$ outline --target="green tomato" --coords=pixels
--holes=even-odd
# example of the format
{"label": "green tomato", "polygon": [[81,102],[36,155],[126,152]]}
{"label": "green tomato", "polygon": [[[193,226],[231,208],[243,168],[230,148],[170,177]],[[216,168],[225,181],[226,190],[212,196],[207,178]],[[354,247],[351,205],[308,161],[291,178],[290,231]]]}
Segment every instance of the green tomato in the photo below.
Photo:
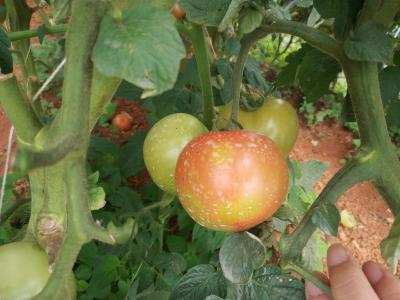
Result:
{"label": "green tomato", "polygon": [[178,158],[184,147],[192,140],[196,137],[208,132],[207,128],[196,118],[188,114],[181,113],[177,113],[168,116],[162,119],[155,124],[150,131],[147,136],[144,143],[144,162],[154,182],[163,190],[171,194],[176,194],[175,179],[175,171]]}
{"label": "green tomato", "polygon": [[[251,112],[247,112],[241,109],[239,110],[238,121],[246,130],[253,130],[265,135],[274,141],[284,156],[287,156],[295,144],[297,138],[299,127],[298,117],[294,108],[287,102],[281,99],[269,97],[261,107],[255,111]],[[218,125],[221,129],[226,126],[227,121],[230,117],[232,109],[232,102],[224,108],[220,114],[221,120]]]}
{"label": "green tomato", "polygon": [[[30,299],[39,293],[45,286],[50,275],[49,271],[48,258],[45,252],[36,244],[32,242],[27,242],[16,242],[7,244],[0,247],[0,300],[21,300]],[[73,276],[69,276],[65,294],[65,299],[76,299],[75,282]]]}

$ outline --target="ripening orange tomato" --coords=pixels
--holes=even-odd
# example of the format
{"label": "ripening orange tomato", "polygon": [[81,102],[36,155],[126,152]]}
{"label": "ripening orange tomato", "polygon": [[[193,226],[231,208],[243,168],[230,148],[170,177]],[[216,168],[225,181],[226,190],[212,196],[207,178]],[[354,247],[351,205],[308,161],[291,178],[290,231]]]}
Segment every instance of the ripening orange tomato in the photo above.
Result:
{"label": "ripening orange tomato", "polygon": [[212,132],[196,138],[187,145],[179,156],[175,177],[178,196],[185,210],[199,224],[210,229],[231,232],[243,231],[261,223],[274,214],[284,201],[288,188],[288,168],[284,158],[273,141],[267,137],[254,131],[239,130],[237,131]]}
{"label": "ripening orange tomato", "polygon": [[171,14],[178,20],[180,20],[185,16],[185,12],[182,7],[179,3],[180,2],[176,2],[173,6],[171,10]]}
{"label": "ripening orange tomato", "polygon": [[131,129],[133,125],[132,118],[129,114],[125,112],[120,112],[122,113],[119,113],[114,117],[112,121],[112,125],[120,131],[127,131]]}

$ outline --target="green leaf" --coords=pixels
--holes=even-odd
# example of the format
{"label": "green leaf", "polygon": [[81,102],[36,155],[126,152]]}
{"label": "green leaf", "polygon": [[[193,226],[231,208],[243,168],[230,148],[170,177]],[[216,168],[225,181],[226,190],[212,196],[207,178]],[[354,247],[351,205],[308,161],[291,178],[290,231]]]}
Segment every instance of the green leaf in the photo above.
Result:
{"label": "green leaf", "polygon": [[393,224],[391,229],[387,238],[381,242],[381,247],[380,245],[382,255],[384,259],[385,259],[389,266],[392,271],[396,271],[400,257],[400,217],[398,216]]}
{"label": "green leaf", "polygon": [[174,19],[168,12],[146,4],[140,5],[123,11],[121,18],[115,18],[108,15],[104,17],[101,23],[99,36],[94,49],[93,58],[95,64],[99,71],[107,76],[122,78],[143,89],[142,98],[159,94],[173,87],[178,74],[180,61],[185,55],[185,49],[174,24]]}
{"label": "green leaf", "polygon": [[127,177],[135,175],[140,171],[144,169],[143,150],[143,146],[146,135],[146,132],[139,132],[134,135],[128,139],[128,141],[122,148],[119,164],[123,176]]}
{"label": "green leaf", "polygon": [[204,300],[207,296],[214,295],[225,298],[226,294],[226,282],[224,278],[220,272],[216,272],[215,268],[211,265],[199,265],[192,268],[179,280],[174,288],[170,297],[170,300]]}
{"label": "green leaf", "polygon": [[380,71],[379,75],[380,87],[382,99],[386,107],[391,101],[399,100],[400,86],[399,84],[400,80],[400,67],[396,66],[389,66]]}
{"label": "green leaf", "polygon": [[89,201],[88,199],[90,211],[91,210],[98,210],[104,207],[106,204],[105,197],[106,199],[106,194],[103,188],[101,187],[94,187],[90,189],[89,189],[88,193]]}
{"label": "green leaf", "polygon": [[334,26],[335,36],[338,40],[342,41],[346,39],[353,28],[356,22],[358,13],[362,7],[362,1],[356,0],[341,0],[339,10],[336,16]]}
{"label": "green leaf", "polygon": [[317,208],[312,216],[312,223],[324,232],[332,236],[336,236],[337,234],[340,222],[340,215],[335,205],[329,203],[325,203]]}
{"label": "green leaf", "polygon": [[246,8],[240,12],[239,25],[239,35],[242,36],[253,31],[261,25],[264,17],[263,17],[262,13],[257,10],[249,8]]}
{"label": "green leaf", "polygon": [[308,193],[310,193],[314,191],[314,187],[315,185],[320,179],[328,168],[328,164],[324,162],[316,161],[312,160],[300,164],[299,166],[301,171],[301,178],[299,179],[298,180],[296,184],[305,188]]}
{"label": "green leaf", "polygon": [[10,51],[11,45],[11,43],[4,29],[0,28],[0,73],[3,74],[8,74],[13,72],[13,59]]}
{"label": "green leaf", "polygon": [[96,298],[104,298],[109,295],[111,288],[111,283],[118,279],[118,274],[117,270],[120,264],[118,257],[109,255],[102,257],[101,263],[94,269],[93,274],[88,286],[87,291],[88,295],[90,295]]}
{"label": "green leaf", "polygon": [[249,2],[249,0],[232,0],[226,13],[218,28],[218,31],[222,32],[226,30],[229,26],[233,24],[233,20],[238,16],[240,11],[245,4]]}
{"label": "green leaf", "polygon": [[362,25],[355,31],[350,33],[349,37],[344,41],[344,49],[347,56],[351,59],[358,61],[367,61],[376,62],[389,63],[391,59],[392,49],[393,43],[391,37],[386,34],[386,29],[384,25],[371,21]]}
{"label": "green leaf", "polygon": [[245,283],[249,281],[255,269],[259,268],[264,264],[266,257],[266,249],[262,242],[254,235],[248,232],[241,233],[234,233],[228,236],[220,249],[219,256],[221,267],[225,277],[233,283]]}
{"label": "green leaf", "polygon": [[193,242],[196,242],[197,247],[199,251],[209,252],[213,252],[221,247],[225,239],[227,233],[214,231],[203,227],[197,224],[195,224],[193,229],[192,238]]}
{"label": "green leaf", "polygon": [[341,0],[314,0],[314,5],[319,14],[324,18],[333,18],[337,16],[337,15],[340,11]]}
{"label": "green leaf", "polygon": [[72,1],[68,0],[50,0],[50,2],[52,9],[53,22],[58,23],[62,21],[70,14],[71,6]]}
{"label": "green leaf", "polygon": [[183,273],[187,268],[187,264],[185,259],[181,254],[177,253],[168,253],[164,252],[157,256],[156,256],[153,262],[155,267],[159,270],[163,271],[163,272],[167,271],[172,272],[179,275]]}
{"label": "green leaf", "polygon": [[186,13],[186,18],[190,21],[194,23],[199,24],[216,27],[220,24],[226,13],[229,7],[231,0],[204,0],[200,1],[196,0],[180,0],[180,4],[181,4]]}
{"label": "green leaf", "polygon": [[212,75],[216,78],[222,78],[219,80],[215,80],[217,81],[214,87],[215,105],[218,106],[223,105],[227,103],[232,100],[233,94],[233,73],[232,68],[229,63],[225,60],[220,59],[215,61],[212,66]]}
{"label": "green leaf", "polygon": [[170,235],[166,236],[166,242],[168,249],[170,252],[185,253],[187,249],[187,242],[184,237],[173,235]]}
{"label": "green leaf", "polygon": [[387,114],[386,119],[387,117],[387,122],[389,126],[396,126],[400,127],[400,117],[399,119],[400,113],[400,100],[396,100],[398,101],[392,101],[386,108]]}
{"label": "green leaf", "polygon": [[298,71],[298,77],[300,85],[306,96],[309,102],[317,100],[322,96],[329,91],[330,84],[337,78],[338,74],[342,69],[336,60],[316,49],[313,49],[308,51],[302,60],[302,62]]}
{"label": "green leaf", "polygon": [[227,296],[234,296],[234,299],[247,300],[259,299],[268,300],[294,300],[292,299],[300,300],[305,299],[304,284],[299,280],[286,273],[283,273],[280,268],[275,265],[268,265],[254,272],[254,276],[248,284],[244,285],[236,285],[236,290],[232,293],[235,295],[230,294]]}
{"label": "green leaf", "polygon": [[326,258],[327,254],[328,246],[327,242],[321,238],[321,233],[317,230],[311,237],[307,243],[305,248],[303,250],[302,261],[304,265],[307,269],[322,272],[324,267],[322,261]]}

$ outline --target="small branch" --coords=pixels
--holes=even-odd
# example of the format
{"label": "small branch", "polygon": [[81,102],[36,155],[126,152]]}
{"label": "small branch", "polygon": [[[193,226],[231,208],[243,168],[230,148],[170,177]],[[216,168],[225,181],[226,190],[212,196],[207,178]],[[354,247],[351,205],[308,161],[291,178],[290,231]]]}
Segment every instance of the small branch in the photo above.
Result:
{"label": "small branch", "polygon": [[14,168],[18,171],[25,173],[30,172],[38,168],[49,166],[53,165],[65,158],[70,152],[78,148],[77,137],[73,136],[63,137],[57,144],[47,146],[45,150],[39,150],[34,148],[22,146],[17,153],[17,157],[14,163]]}
{"label": "small branch", "polygon": [[234,67],[233,74],[233,102],[231,119],[236,124],[239,110],[240,95],[243,78],[243,74],[248,55],[250,50],[256,42],[270,33],[268,30],[261,29],[257,29],[243,37],[241,41],[241,48],[236,62]]}
{"label": "small branch", "polygon": [[373,165],[369,160],[365,160],[362,158],[354,159],[354,160],[341,169],[329,182],[315,201],[293,233],[286,237],[282,237],[281,242],[282,248],[281,246],[282,254],[281,263],[284,267],[291,262],[297,261],[301,256],[302,252],[308,241],[316,229],[315,225],[312,221],[312,217],[315,212],[326,203],[335,204],[343,193],[356,184],[362,182],[370,180],[374,178],[376,173]]}
{"label": "small branch", "polygon": [[2,226],[18,209],[23,206],[31,202],[29,198],[24,198],[22,199],[17,199],[15,203],[7,210],[2,213],[0,217],[0,226]]}
{"label": "small branch", "polygon": [[321,281],[306,269],[299,265],[292,263],[288,264],[284,269],[289,271],[293,271],[297,273],[302,276],[305,280],[310,282],[320,289],[322,291],[329,297],[333,299],[331,288]]}
{"label": "small branch", "polygon": [[332,38],[327,34],[319,30],[298,22],[282,20],[278,20],[272,19],[269,24],[263,25],[262,28],[264,30],[268,33],[284,33],[296,36],[301,38],[311,45],[325,53],[335,58],[340,62],[345,56],[344,52],[340,44],[336,40]]}
{"label": "small branch", "polygon": [[26,95],[21,89],[15,77],[12,75],[4,75],[0,77],[0,101],[8,117],[16,129],[17,134],[19,138],[28,143],[32,143],[35,137],[41,128],[41,125],[32,108]]}
{"label": "small branch", "polygon": [[48,25],[45,25],[42,27],[43,31],[39,32],[38,29],[32,30],[28,30],[13,32],[8,33],[8,36],[11,41],[17,41],[30,38],[39,36],[41,34],[54,34],[65,33],[68,29],[69,24],[59,24],[61,25],[56,25],[52,26]]}
{"label": "small branch", "polygon": [[210,65],[208,57],[208,45],[205,30],[202,25],[191,24],[187,26],[177,26],[180,31],[188,35],[192,42],[195,56],[202,90],[203,102],[203,119],[205,126],[209,129],[213,128],[213,123],[215,118],[213,88],[212,90]]}

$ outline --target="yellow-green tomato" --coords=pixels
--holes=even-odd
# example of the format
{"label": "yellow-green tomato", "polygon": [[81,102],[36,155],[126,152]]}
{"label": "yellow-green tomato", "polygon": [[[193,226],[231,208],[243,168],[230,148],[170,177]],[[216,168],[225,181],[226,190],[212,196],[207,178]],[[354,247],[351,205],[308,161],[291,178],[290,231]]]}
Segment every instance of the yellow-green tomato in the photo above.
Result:
{"label": "yellow-green tomato", "polygon": [[[299,123],[297,114],[294,108],[287,102],[281,99],[269,97],[261,107],[255,111],[247,112],[241,109],[239,110],[238,121],[243,127],[243,129],[256,131],[265,135],[274,141],[284,156],[287,156],[295,144],[297,138],[299,127]],[[225,126],[226,122],[230,117],[232,109],[232,103],[229,103],[222,111],[220,115],[222,120],[219,124],[220,127]]]}
{"label": "yellow-green tomato", "polygon": [[175,171],[178,158],[182,150],[190,141],[199,136],[208,132],[207,128],[196,118],[188,114],[180,113],[176,113],[163,118],[152,127],[147,136],[144,143],[144,158],[145,164],[154,182],[163,190],[171,194],[176,194],[175,177]]}
{"label": "yellow-green tomato", "polygon": [[[0,300],[23,300],[30,299],[37,295],[45,286],[50,275],[49,270],[48,258],[46,254],[36,243],[23,241],[24,242],[15,242],[0,246]],[[69,274],[63,295],[65,300],[76,299],[76,291],[75,280],[73,276]]]}

